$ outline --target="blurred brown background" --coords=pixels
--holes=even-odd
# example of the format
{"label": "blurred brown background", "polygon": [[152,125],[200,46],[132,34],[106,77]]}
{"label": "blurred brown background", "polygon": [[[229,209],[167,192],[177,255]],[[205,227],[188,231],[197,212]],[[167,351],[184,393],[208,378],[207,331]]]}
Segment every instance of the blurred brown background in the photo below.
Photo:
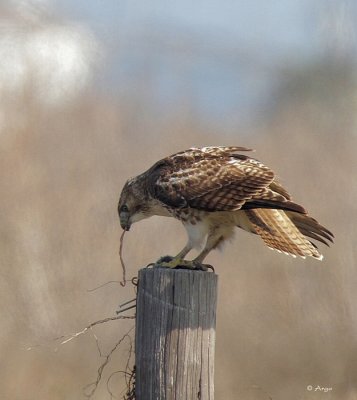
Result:
{"label": "blurred brown background", "polygon": [[[215,265],[220,280],[216,348],[216,399],[357,399],[357,368],[356,181],[357,135],[356,5],[351,1],[317,1],[237,2],[212,0],[207,2],[119,1],[4,1],[0,5],[0,89],[1,263],[0,398],[5,400],[84,399],[83,387],[96,379],[97,369],[103,360],[98,353],[94,332],[105,355],[134,322],[119,321],[100,326],[63,346],[51,338],[78,331],[95,320],[114,315],[118,304],[133,297],[133,289],[113,283],[92,292],[87,291],[105,282],[122,279],[118,253],[120,230],[116,208],[119,193],[126,179],[143,171],[159,158],[191,146],[212,145],[251,146],[257,150],[255,156],[276,170],[282,181],[311,214],[335,233],[336,244],[323,250],[325,261],[293,259],[268,250],[258,239],[240,231],[222,253],[214,252],[207,261]],[[165,254],[174,254],[185,244],[185,231],[177,221],[158,217],[136,224],[125,239],[124,253],[129,277],[135,276],[138,269]],[[125,368],[129,343],[124,343],[113,355],[93,399],[110,399],[106,384],[109,374]],[[110,389],[117,398],[124,396],[124,377],[117,373],[110,381]],[[319,388],[333,388],[324,393]]]}

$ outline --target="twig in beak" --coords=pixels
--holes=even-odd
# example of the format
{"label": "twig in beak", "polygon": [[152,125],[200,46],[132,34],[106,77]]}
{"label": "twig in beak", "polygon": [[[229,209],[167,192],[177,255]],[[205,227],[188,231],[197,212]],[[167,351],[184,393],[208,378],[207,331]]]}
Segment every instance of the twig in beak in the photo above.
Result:
{"label": "twig in beak", "polygon": [[121,282],[120,283],[120,284],[123,288],[126,284],[126,269],[124,261],[122,256],[123,244],[124,237],[126,230],[123,230],[123,232],[120,238],[119,256],[120,258],[122,269],[123,274],[123,278]]}

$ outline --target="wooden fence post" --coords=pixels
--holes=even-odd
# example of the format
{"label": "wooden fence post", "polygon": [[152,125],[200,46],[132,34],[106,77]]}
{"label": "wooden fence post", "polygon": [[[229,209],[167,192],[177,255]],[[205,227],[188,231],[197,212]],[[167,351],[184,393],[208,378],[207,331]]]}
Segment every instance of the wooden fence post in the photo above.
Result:
{"label": "wooden fence post", "polygon": [[217,291],[217,275],[211,272],[206,272],[164,268],[140,269],[137,298],[135,351],[136,375],[136,400],[214,400],[214,358]]}

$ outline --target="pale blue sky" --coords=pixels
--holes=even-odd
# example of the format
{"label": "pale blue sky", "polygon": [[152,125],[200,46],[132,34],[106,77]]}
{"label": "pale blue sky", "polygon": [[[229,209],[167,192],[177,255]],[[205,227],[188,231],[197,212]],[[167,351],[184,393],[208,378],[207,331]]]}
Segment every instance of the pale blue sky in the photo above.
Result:
{"label": "pale blue sky", "polygon": [[268,100],[280,71],[290,67],[303,65],[321,57],[329,46],[339,46],[352,37],[348,29],[350,25],[354,28],[356,5],[352,0],[184,0],[177,1],[161,0],[137,0],[57,0],[54,4],[64,17],[88,25],[102,43],[106,65],[100,83],[117,95],[134,95],[145,86],[152,104],[160,107],[174,107],[189,98],[192,105],[205,114],[220,119],[237,112],[241,118],[253,111],[261,109]]}
{"label": "pale blue sky", "polygon": [[158,29],[187,30],[201,34],[225,36],[227,41],[243,41],[252,46],[257,46],[261,48],[290,50],[303,48],[307,49],[316,43],[316,31],[319,15],[324,9],[329,0],[272,0],[268,1],[260,0],[222,0],[201,0],[193,2],[188,0],[175,1],[159,0],[142,1],[134,0],[76,0],[56,0],[57,7],[72,17],[89,23],[100,36],[105,37],[117,32]]}

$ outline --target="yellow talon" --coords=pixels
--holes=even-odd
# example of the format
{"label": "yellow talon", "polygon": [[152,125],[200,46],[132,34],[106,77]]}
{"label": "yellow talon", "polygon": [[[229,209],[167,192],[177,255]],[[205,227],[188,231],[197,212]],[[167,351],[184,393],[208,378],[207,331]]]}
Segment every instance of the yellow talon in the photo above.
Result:
{"label": "yellow talon", "polygon": [[162,256],[154,265],[154,267],[164,268],[183,269],[197,270],[206,271],[210,268],[214,271],[213,267],[209,265],[199,263],[194,261],[190,261],[175,257],[167,256]]}

